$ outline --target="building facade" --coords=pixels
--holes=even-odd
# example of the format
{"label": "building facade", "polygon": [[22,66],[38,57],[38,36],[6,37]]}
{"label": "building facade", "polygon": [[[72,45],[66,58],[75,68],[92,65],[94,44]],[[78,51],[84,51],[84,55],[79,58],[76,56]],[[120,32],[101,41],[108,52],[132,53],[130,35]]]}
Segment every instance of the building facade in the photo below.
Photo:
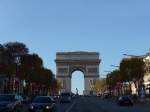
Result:
{"label": "building facade", "polygon": [[145,69],[145,73],[143,79],[145,88],[145,92],[146,94],[150,94],[150,51],[144,56],[143,60],[145,64],[145,68],[143,69]]}

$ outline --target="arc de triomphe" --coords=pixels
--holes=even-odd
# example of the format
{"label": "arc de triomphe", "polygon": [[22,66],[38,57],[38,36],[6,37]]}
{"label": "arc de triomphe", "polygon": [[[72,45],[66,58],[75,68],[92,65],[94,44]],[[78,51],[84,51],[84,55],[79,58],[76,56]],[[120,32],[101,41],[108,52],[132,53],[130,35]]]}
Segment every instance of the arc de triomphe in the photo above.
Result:
{"label": "arc de triomphe", "polygon": [[81,71],[84,75],[84,94],[88,95],[89,94],[93,93],[93,87],[95,80],[99,78],[99,65],[101,60],[99,58],[99,53],[97,52],[57,52],[56,55],[56,61],[55,59],[56,65],[56,76],[58,80],[61,84],[61,92],[71,92],[71,81],[72,73],[75,71]]}

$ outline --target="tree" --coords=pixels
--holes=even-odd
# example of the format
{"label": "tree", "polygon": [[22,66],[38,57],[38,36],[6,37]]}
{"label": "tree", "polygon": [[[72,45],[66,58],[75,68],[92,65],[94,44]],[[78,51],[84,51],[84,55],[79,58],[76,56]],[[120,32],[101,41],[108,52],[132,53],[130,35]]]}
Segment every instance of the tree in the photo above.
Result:
{"label": "tree", "polygon": [[142,78],[143,80],[144,72],[144,65],[143,58],[133,57],[131,58],[127,58],[122,60],[120,64],[120,71],[122,75],[124,83],[125,82],[129,82],[130,88],[131,91],[131,82],[134,82],[136,88],[138,89],[139,84],[140,86],[141,80]]}
{"label": "tree", "polygon": [[52,92],[52,94],[58,94],[58,93],[60,89],[60,83],[54,78],[51,83],[51,87],[50,88]]}
{"label": "tree", "polygon": [[4,48],[0,43],[0,75],[5,73],[4,68],[5,70],[4,63],[4,58],[3,60],[4,54]]}
{"label": "tree", "polygon": [[26,80],[30,81],[32,74],[36,71],[40,71],[40,70],[43,66],[43,62],[41,58],[36,54],[25,54],[27,55],[23,55],[21,58],[21,62],[20,71],[21,73],[20,78]]}
{"label": "tree", "polygon": [[[122,75],[120,74],[120,70],[115,70],[111,72],[107,75],[106,82],[107,83],[110,94],[111,94],[112,91],[118,84],[119,83],[122,81]],[[118,95],[120,93],[118,89]]]}
{"label": "tree", "polygon": [[97,92],[103,92],[105,90],[106,86],[106,80],[104,79],[98,79],[97,81],[96,79],[95,86],[94,87]]}
{"label": "tree", "polygon": [[10,54],[10,55],[14,56],[16,54],[20,56],[20,55],[24,54],[28,54],[29,51],[25,44],[20,42],[7,42],[9,43],[5,43],[4,46]]}
{"label": "tree", "polygon": [[[33,83],[37,83],[36,84],[41,86],[42,87],[56,91],[58,87],[58,85],[57,81],[54,76],[54,75],[51,70],[47,69],[43,67],[43,62],[41,58],[36,54],[28,54],[29,51],[25,44],[18,42],[9,42],[2,45],[0,45],[0,68],[3,68],[1,69],[0,70],[0,74],[6,74],[7,77],[9,77],[9,83],[12,77],[13,81],[14,80],[13,78],[17,76],[19,79],[24,80],[27,82],[27,87],[26,89],[28,93],[30,93],[31,85],[29,84]],[[16,59],[18,59],[17,63],[16,60]],[[18,66],[16,65],[19,64]],[[6,61],[3,61],[4,60]]]}
{"label": "tree", "polygon": [[[28,49],[24,43],[16,42],[10,42],[6,43],[3,45],[4,49],[4,55],[5,67],[7,68],[6,73],[7,74],[10,76],[10,75],[15,74],[17,73],[16,62],[15,63],[16,59],[14,58],[18,57],[16,58],[20,59],[22,55],[28,54],[29,50]],[[19,61],[21,60],[17,60]],[[9,61],[6,61],[7,60]]]}
{"label": "tree", "polygon": [[43,68],[42,70],[41,68],[41,73],[38,79],[37,80],[39,83],[44,84],[47,88],[51,88],[50,87],[53,82],[54,78],[54,76],[51,70]]}
{"label": "tree", "polygon": [[[18,42],[10,42],[6,43],[1,47],[2,55],[1,54],[3,61],[2,61],[3,63],[1,64],[2,68],[4,68],[2,72],[9,78],[9,87],[10,85],[11,80],[15,80],[13,79],[14,77],[14,73],[16,76],[17,72],[17,66],[15,60],[16,62],[16,57],[18,57],[18,60],[21,56],[22,55],[26,54],[28,53],[28,49],[25,44]],[[10,86],[9,89],[12,89]]]}
{"label": "tree", "polygon": [[107,77],[106,81],[109,85],[114,86],[119,82],[121,82],[122,78],[122,75],[121,75],[119,70],[115,70],[113,71],[107,75]]}
{"label": "tree", "polygon": [[58,86],[54,84],[56,84],[54,75],[52,71],[43,67],[43,62],[41,58],[36,54],[28,54],[23,56],[22,55],[21,62],[20,71],[22,75],[21,76],[20,78],[24,80],[26,80],[26,83],[27,81],[29,87],[27,87],[28,89],[28,94],[32,92],[30,92],[31,88],[30,90],[30,84],[32,83],[36,83],[36,85],[43,86],[41,85],[46,86],[44,87],[48,90],[46,90],[47,92],[50,88],[51,90],[54,89],[55,86]]}
{"label": "tree", "polygon": [[30,84],[34,81],[36,82],[38,77],[40,77],[41,73],[41,70],[43,66],[43,62],[41,58],[36,54],[25,54],[27,55],[23,55],[21,58],[21,64],[19,70],[20,70],[19,73],[20,73],[19,78],[26,81],[27,85],[26,90],[27,88],[26,92],[27,90],[27,94],[30,94],[30,89],[31,91],[30,86],[31,88]]}

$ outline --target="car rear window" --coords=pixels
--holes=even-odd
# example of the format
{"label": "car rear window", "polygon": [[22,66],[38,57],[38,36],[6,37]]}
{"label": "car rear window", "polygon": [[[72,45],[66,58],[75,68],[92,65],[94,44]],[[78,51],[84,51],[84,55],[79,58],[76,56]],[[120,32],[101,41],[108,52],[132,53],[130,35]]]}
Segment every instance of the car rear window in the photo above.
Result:
{"label": "car rear window", "polygon": [[15,96],[13,95],[0,95],[0,101],[14,101],[15,100]]}
{"label": "car rear window", "polygon": [[123,100],[129,100],[129,98],[127,97],[123,97]]}
{"label": "car rear window", "polygon": [[36,97],[33,101],[33,103],[51,103],[52,102],[51,98],[47,97]]}

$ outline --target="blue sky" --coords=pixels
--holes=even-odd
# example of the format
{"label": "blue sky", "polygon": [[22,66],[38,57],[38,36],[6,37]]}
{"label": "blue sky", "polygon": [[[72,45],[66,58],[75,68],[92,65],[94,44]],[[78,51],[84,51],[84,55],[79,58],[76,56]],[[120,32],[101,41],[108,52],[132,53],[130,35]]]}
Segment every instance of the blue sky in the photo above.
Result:
{"label": "blue sky", "polygon": [[[2,44],[9,41],[19,41],[25,43],[29,48],[31,53],[35,52],[39,54],[43,58],[45,67],[52,69],[55,74],[56,67],[54,61],[56,52],[61,51],[95,51],[99,52],[102,60],[100,67],[100,74],[106,74],[103,70],[111,70],[115,68],[110,67],[111,64],[118,65],[123,56],[124,53],[138,55],[145,54],[150,47],[150,1],[148,0],[0,0],[0,43]],[[74,83],[73,88],[78,84]],[[82,89],[83,87],[79,88]]]}

